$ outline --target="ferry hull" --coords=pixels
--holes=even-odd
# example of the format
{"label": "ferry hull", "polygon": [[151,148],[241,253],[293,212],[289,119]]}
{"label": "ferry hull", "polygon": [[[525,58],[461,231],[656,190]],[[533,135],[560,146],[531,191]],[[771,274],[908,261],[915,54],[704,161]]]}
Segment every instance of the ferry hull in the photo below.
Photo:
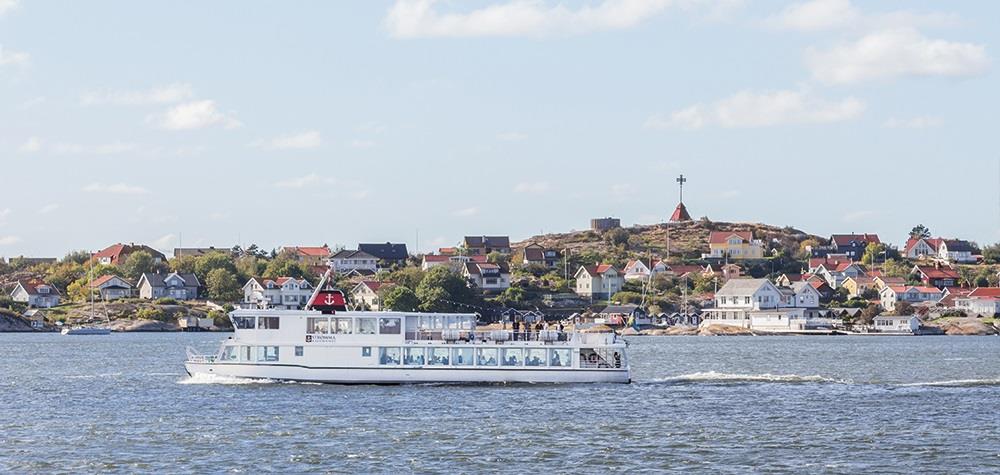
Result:
{"label": "ferry hull", "polygon": [[612,383],[627,384],[631,382],[629,369],[580,369],[576,368],[556,369],[547,368],[533,369],[524,368],[516,369],[488,369],[477,367],[473,369],[420,367],[331,368],[321,368],[287,365],[224,364],[188,362],[184,365],[189,375],[212,375],[222,377],[280,380],[337,384],[411,384],[434,383]]}

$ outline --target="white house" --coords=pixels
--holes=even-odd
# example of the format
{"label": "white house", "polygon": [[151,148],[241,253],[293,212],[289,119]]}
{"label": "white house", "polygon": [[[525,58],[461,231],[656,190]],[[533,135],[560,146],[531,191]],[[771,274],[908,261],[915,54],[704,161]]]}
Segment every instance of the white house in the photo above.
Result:
{"label": "white house", "polygon": [[421,267],[422,270],[426,271],[434,267],[447,266],[455,272],[462,272],[467,263],[487,263],[487,256],[483,255],[479,256],[439,255],[428,254],[423,256]]}
{"label": "white house", "polygon": [[836,264],[822,264],[816,269],[815,274],[822,277],[827,282],[830,287],[835,289],[839,288],[848,277],[857,277],[866,275],[864,270],[857,262],[839,262]]}
{"label": "white house", "polygon": [[395,284],[388,282],[366,281],[360,281],[350,292],[351,299],[357,307],[365,308],[371,311],[382,311],[382,292],[392,287]]}
{"label": "white house", "polygon": [[945,239],[941,239],[938,248],[938,257],[948,262],[959,263],[974,263],[978,260],[975,255],[976,250],[970,242],[962,240]]}
{"label": "white house", "polygon": [[463,269],[462,275],[466,278],[470,285],[485,291],[502,291],[510,287],[511,284],[509,267],[503,263],[475,262],[468,262]]}
{"label": "white house", "polygon": [[703,312],[701,325],[729,325],[768,331],[793,331],[814,329],[828,325],[826,320],[818,318],[819,314],[815,309],[819,306],[820,294],[809,282],[795,282],[792,287],[779,287],[765,279],[730,279],[715,295],[715,307]]}
{"label": "white house", "polygon": [[60,293],[55,287],[36,279],[29,280],[19,280],[10,295],[14,301],[25,303],[30,307],[37,308],[49,308],[59,305],[60,301]]}
{"label": "white house", "polygon": [[967,295],[963,297],[955,298],[955,305],[956,309],[963,311],[968,315],[976,315],[986,317],[993,317],[1000,314],[1000,288],[976,288]]}
{"label": "white house", "polygon": [[120,277],[113,275],[105,275],[94,280],[90,284],[91,289],[99,293],[102,300],[112,300],[131,297],[133,292],[134,286],[126,280]]}
{"label": "white house", "polygon": [[593,299],[608,299],[616,293],[621,291],[624,280],[621,274],[613,265],[604,264],[589,266],[581,266],[574,276],[576,280],[576,293],[583,297]]}
{"label": "white house", "polygon": [[920,322],[918,318],[914,316],[881,315],[874,317],[873,326],[875,331],[885,333],[914,333],[920,328]]}
{"label": "white house", "polygon": [[275,279],[251,278],[243,287],[244,296],[243,303],[252,305],[263,306],[276,309],[293,310],[302,309],[306,304],[314,289],[307,280],[290,277],[280,277]]}
{"label": "white house", "polygon": [[880,299],[883,308],[889,311],[894,311],[896,304],[900,302],[917,303],[931,301],[937,302],[942,299],[945,295],[943,291],[935,287],[919,286],[903,286],[891,285],[882,289],[880,293]]}
{"label": "white house", "polygon": [[903,254],[906,258],[913,259],[918,259],[927,256],[932,256],[937,255],[940,240],[927,238],[914,238],[910,237],[907,241],[904,247]]}
{"label": "white house", "polygon": [[646,280],[659,274],[670,271],[670,267],[661,260],[638,259],[629,261],[624,268],[624,278],[626,281],[631,280]]}
{"label": "white house", "polygon": [[182,300],[193,300],[198,298],[198,292],[201,285],[194,273],[174,273],[169,274],[145,273],[141,276],[136,286],[139,290],[139,298],[146,299],[171,298]]}
{"label": "white house", "polygon": [[333,255],[331,259],[337,272],[341,274],[345,274],[353,271],[357,271],[363,275],[372,275],[376,273],[378,269],[378,258],[366,252],[357,250],[342,250]]}

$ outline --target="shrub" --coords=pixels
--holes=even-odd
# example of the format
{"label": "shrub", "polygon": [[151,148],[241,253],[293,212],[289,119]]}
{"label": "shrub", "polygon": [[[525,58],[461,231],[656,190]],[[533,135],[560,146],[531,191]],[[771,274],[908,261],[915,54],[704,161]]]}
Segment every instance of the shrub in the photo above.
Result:
{"label": "shrub", "polygon": [[165,298],[160,298],[155,301],[157,305],[178,305],[178,301],[176,299],[169,297],[163,297]]}
{"label": "shrub", "polygon": [[145,319],[152,320],[165,321],[167,317],[166,313],[162,310],[158,308],[140,308],[136,313],[136,319]]}

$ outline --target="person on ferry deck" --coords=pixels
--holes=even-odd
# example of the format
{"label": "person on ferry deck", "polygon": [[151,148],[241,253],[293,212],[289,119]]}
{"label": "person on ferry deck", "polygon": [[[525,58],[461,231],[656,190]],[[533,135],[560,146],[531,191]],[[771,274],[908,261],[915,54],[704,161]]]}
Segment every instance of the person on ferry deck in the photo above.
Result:
{"label": "person on ferry deck", "polygon": [[537,322],[539,323],[536,323],[535,327],[536,339],[538,335],[543,328],[543,326],[541,322]]}
{"label": "person on ferry deck", "polygon": [[515,319],[512,324],[513,336],[513,340],[518,340],[518,333],[520,329],[520,325],[519,321]]}

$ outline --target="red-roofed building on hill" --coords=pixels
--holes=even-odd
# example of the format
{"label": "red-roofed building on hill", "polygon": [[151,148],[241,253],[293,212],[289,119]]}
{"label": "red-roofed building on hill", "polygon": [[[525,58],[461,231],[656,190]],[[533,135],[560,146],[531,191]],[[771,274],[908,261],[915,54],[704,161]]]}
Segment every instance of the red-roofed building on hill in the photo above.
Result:
{"label": "red-roofed building on hill", "polygon": [[96,253],[92,253],[92,258],[99,264],[119,266],[123,264],[130,254],[140,251],[144,251],[148,253],[152,256],[154,263],[159,264],[167,260],[164,254],[146,245],[137,245],[133,243],[127,244],[117,243],[106,248]]}
{"label": "red-roofed building on hill", "polygon": [[624,282],[623,276],[613,265],[605,264],[597,264],[599,265],[585,266],[580,267],[574,276],[576,280],[576,293],[581,296],[589,299],[606,300],[621,290]]}
{"label": "red-roofed building on hill", "polygon": [[760,259],[764,257],[764,245],[762,241],[754,239],[751,231],[712,231],[709,236],[709,246],[710,252],[707,254],[703,254],[702,258],[715,258],[720,259],[724,258],[735,259]]}
{"label": "red-roofed building on hill", "polygon": [[39,279],[24,279],[18,281],[10,295],[11,298],[16,302],[26,303],[28,307],[41,308],[50,308],[59,305],[60,301],[60,293],[54,286],[50,285]]}
{"label": "red-roofed building on hill", "polygon": [[954,298],[954,307],[970,316],[978,316],[990,318],[1000,315],[1000,288],[992,287],[981,287],[970,291],[965,296],[958,296]]}
{"label": "red-roofed building on hill", "polygon": [[911,259],[917,259],[927,257],[932,257],[936,255],[940,243],[940,239],[926,238],[912,238],[912,237],[907,240],[902,253],[904,257]]}
{"label": "red-roofed building on hill", "polygon": [[880,293],[880,298],[883,308],[889,311],[894,311],[897,303],[901,302],[905,302],[913,304],[924,302],[937,302],[945,297],[945,292],[935,287],[925,286],[886,286]]}
{"label": "red-roofed building on hill", "polygon": [[287,254],[298,262],[308,267],[327,267],[327,262],[330,258],[332,254],[331,249],[326,245],[321,246],[293,246],[281,247],[280,253]]}
{"label": "red-roofed building on hill", "polygon": [[933,286],[941,289],[949,287],[953,287],[959,285],[960,279],[960,275],[954,270],[949,267],[939,266],[931,266],[917,265],[911,270],[911,274],[917,275],[921,282],[929,286]]}

